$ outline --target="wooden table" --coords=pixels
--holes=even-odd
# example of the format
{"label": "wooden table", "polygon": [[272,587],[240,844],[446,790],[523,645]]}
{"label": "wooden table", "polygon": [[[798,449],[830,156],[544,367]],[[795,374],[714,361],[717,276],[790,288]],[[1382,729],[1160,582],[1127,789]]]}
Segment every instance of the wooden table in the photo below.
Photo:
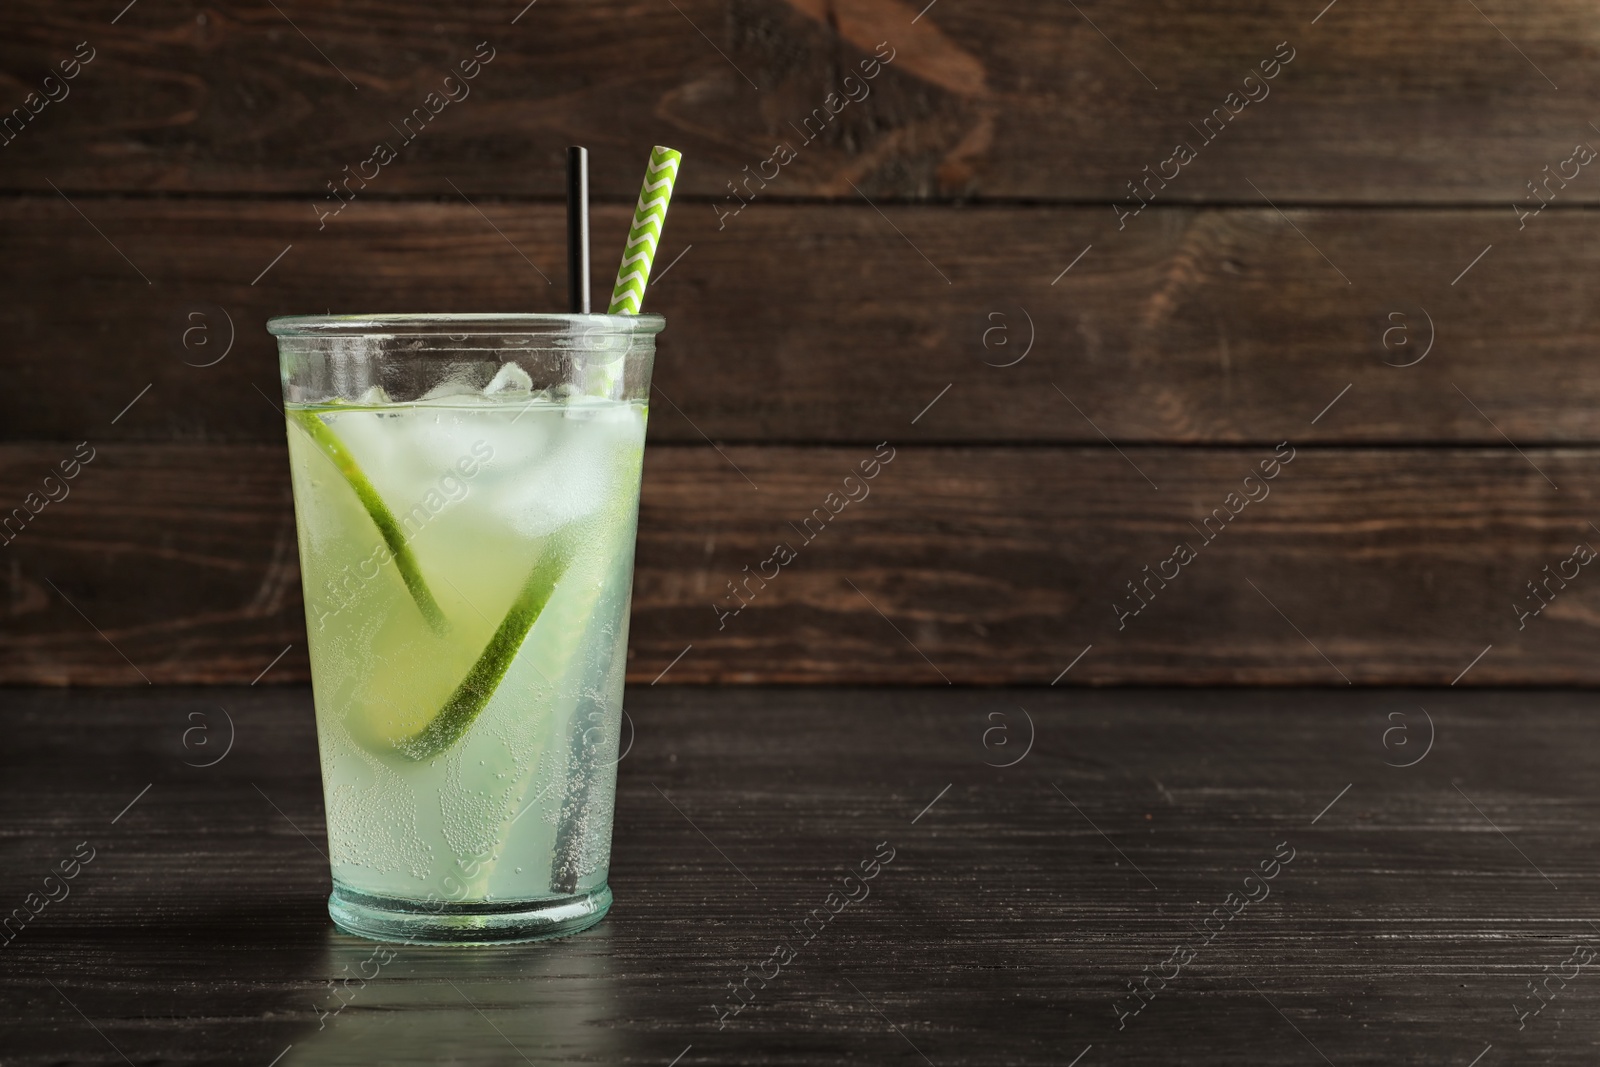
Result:
{"label": "wooden table", "polygon": [[[658,689],[630,693],[636,740],[621,766],[609,918],[569,941],[484,950],[381,946],[334,932],[325,913],[328,878],[310,694],[299,688],[4,692],[0,907],[25,909],[63,860],[75,873],[3,949],[0,1059],[6,1064],[117,1063],[346,1064],[1075,1064],[1593,1064],[1600,1041],[1600,905],[1595,890],[1600,722],[1592,694],[1554,691],[1218,690]],[[870,882],[842,882],[846,870],[893,851]],[[733,1013],[730,984],[755,973],[746,1005]]]}

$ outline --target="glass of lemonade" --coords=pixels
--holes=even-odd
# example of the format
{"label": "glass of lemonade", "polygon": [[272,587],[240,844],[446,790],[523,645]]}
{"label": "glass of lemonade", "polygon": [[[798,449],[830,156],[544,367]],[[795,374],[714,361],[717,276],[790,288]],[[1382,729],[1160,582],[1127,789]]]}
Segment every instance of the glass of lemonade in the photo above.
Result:
{"label": "glass of lemonade", "polygon": [[571,934],[600,921],[612,902],[607,880],[647,399],[660,315],[526,315],[280,316],[267,324],[278,341],[332,870],[331,916],[347,932],[383,940],[456,944],[520,941]]}

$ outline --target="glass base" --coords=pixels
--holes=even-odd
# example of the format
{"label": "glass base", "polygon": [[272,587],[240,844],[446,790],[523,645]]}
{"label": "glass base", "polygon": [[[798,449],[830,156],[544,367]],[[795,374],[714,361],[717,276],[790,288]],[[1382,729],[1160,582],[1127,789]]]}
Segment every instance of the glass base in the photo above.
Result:
{"label": "glass base", "polygon": [[382,942],[471,946],[535,941],[573,935],[599,922],[607,913],[614,897],[606,883],[582,894],[539,901],[518,901],[499,903],[455,903],[430,905],[361,893],[336,884],[329,900],[329,913],[336,925],[345,932]]}

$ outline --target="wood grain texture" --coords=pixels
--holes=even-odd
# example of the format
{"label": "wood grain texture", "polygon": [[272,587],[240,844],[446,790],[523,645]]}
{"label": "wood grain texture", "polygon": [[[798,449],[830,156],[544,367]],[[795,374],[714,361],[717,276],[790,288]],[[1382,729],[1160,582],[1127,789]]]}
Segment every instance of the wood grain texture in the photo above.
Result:
{"label": "wood grain texture", "polygon": [[[1152,209],[1121,231],[1107,208],[890,208],[890,221],[868,206],[755,205],[720,229],[711,210],[691,204],[674,211],[647,302],[668,317],[658,360],[654,441],[764,441],[1007,441],[1228,443],[1294,441],[1505,444],[1600,442],[1599,314],[1580,280],[1600,272],[1600,223],[1590,213],[1550,213],[1521,231],[1500,211],[1413,211]],[[105,239],[59,197],[0,204],[0,328],[12,346],[0,420],[4,439],[282,440],[274,348],[262,325],[269,314],[333,311],[551,309],[561,305],[562,209],[506,203],[354,203],[322,231],[303,206],[255,201],[81,201]],[[595,212],[596,285],[621,243],[628,213],[613,206]],[[151,392],[114,425],[111,420],[148,385]],[[1309,421],[1350,385],[1337,406],[1313,425]],[[936,408],[907,425],[949,385]]]}
{"label": "wood grain texture", "polygon": [[[1600,684],[1593,643],[1600,620],[1600,583],[1569,559],[1577,542],[1599,545],[1600,484],[1592,450],[1300,449],[1219,534],[1215,509],[1233,509],[1272,449],[898,448],[858,503],[838,504],[869,448],[711,447],[659,446],[647,452],[630,653],[630,679],[662,682],[1007,683],[1060,684],[1450,684]],[[67,499],[47,505],[3,551],[7,591],[0,674],[7,683],[88,684],[249,682],[291,644],[266,681],[305,679],[304,636],[285,455],[280,446],[109,444],[79,474]],[[0,450],[0,493],[18,506],[64,454],[54,445],[12,445]],[[1146,580],[1145,569],[1179,573],[1136,615],[1126,582]],[[1535,599],[1526,583],[1545,580],[1548,567],[1573,579],[1551,585]],[[1187,566],[1162,565],[1183,541],[1197,554]],[[766,562],[786,542],[798,557],[779,569]],[[768,585],[745,577],[778,569]]]}
{"label": "wood grain texture", "polygon": [[[1579,0],[1534,4],[1189,3],[961,4],[898,0],[469,3],[143,0],[116,12],[19,0],[0,15],[0,334],[8,344],[0,428],[0,516],[82,441],[100,457],[0,555],[7,591],[0,682],[125,684],[304,679],[304,639],[269,314],[327,311],[556,309],[562,302],[561,153],[576,140],[593,150],[596,286],[605,291],[649,144],[673,144],[687,159],[648,301],[669,319],[658,363],[630,678],[679,682],[1447,684],[1600,684],[1589,654],[1598,606],[1581,576],[1529,623],[1529,586],[1597,529],[1592,470],[1600,429],[1595,303],[1597,183],[1565,161],[1591,142],[1600,28]],[[1114,605],[1281,440],[1303,457],[1138,616],[1120,626]],[[878,441],[902,458],[731,623],[716,614],[728,581],[758,567]],[[862,100],[828,101],[875,50],[885,57]],[[1284,65],[1248,106],[1227,97],[1274,54]],[[445,76],[477,52],[469,97],[444,104]],[[74,51],[94,56],[66,86],[47,80]],[[1215,138],[1199,127],[1221,106],[1239,112]],[[397,155],[352,180],[382,141]],[[1180,141],[1195,157],[1163,169]]]}
{"label": "wood grain texture", "polygon": [[[477,951],[405,946],[335,1014],[329,984],[357,972],[376,946],[334,932],[327,919],[322,807],[309,695],[304,689],[0,694],[1,901],[14,908],[82,841],[96,857],[3,951],[0,1033],[10,1064],[106,1062],[337,1064],[381,1063],[711,1065],[914,1063],[973,1065],[1095,1064],[1228,1064],[1469,1063],[1490,1044],[1499,1062],[1592,1064],[1600,1040],[1593,966],[1583,969],[1519,1030],[1512,1004],[1581,945],[1594,946],[1600,722],[1593,694],[1440,690],[1125,692],[655,689],[627,695],[638,738],[619,768],[610,917],[573,940]],[[861,902],[844,910],[720,1031],[713,1010],[747,966],[757,968],[840,876],[883,842],[895,850]],[[1207,943],[1201,926],[1281,844],[1294,852],[1269,889]],[[1113,1005],[1182,944],[1195,950],[1184,971],[1120,1029]],[[213,768],[184,747],[185,732],[202,720],[220,741],[230,712],[235,744]],[[1418,764],[1402,769],[1394,712],[1425,741],[1418,703],[1431,709],[1433,746]],[[1020,762],[987,731],[1001,723],[1019,752],[1030,720],[1034,745]]]}
{"label": "wood grain texture", "polygon": [[[471,193],[560,196],[561,150],[576,139],[592,146],[597,194],[630,201],[648,144],[668,142],[686,153],[681,193],[715,198],[787,140],[800,152],[774,185],[773,195],[854,198],[850,183],[881,199],[949,197],[1111,200],[1184,141],[1201,144],[1194,128],[1285,41],[1296,57],[1167,192],[1172,199],[1260,200],[1250,183],[1280,200],[1512,202],[1527,182],[1588,138],[1600,31],[1581,0],[1501,5],[1491,10],[1439,0],[1396,6],[1343,3],[1317,18],[1316,4],[1284,1],[1064,5],[1012,0],[976,8],[887,0],[792,0],[786,5],[694,0],[676,6],[546,0],[520,17],[516,0],[457,4],[447,10],[415,0],[299,3],[143,1],[114,25],[101,9],[62,10],[37,0],[7,4],[0,30],[6,108],[17,106],[84,39],[98,51],[64,100],[47,106],[5,152],[5,188],[268,192],[320,198],[326,184],[388,140],[403,151],[379,180],[386,193],[452,195],[449,180]],[[483,40],[497,51],[463,100],[448,105],[408,147],[393,130]],[[796,129],[831,93],[860,92],[843,82],[885,40],[895,60],[808,145]],[[1579,180],[1561,196],[1594,202],[1600,183]]]}

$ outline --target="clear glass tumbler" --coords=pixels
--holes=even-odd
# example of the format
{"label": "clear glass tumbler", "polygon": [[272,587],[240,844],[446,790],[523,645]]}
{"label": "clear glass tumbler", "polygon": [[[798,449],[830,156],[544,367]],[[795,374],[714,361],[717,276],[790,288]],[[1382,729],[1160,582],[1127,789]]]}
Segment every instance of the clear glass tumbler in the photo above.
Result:
{"label": "clear glass tumbler", "polygon": [[331,916],[345,931],[382,940],[455,944],[520,941],[571,934],[600,920],[612,902],[607,882],[640,480],[655,336],[665,324],[661,316],[529,315],[280,316],[267,324],[278,340],[332,869]]}

